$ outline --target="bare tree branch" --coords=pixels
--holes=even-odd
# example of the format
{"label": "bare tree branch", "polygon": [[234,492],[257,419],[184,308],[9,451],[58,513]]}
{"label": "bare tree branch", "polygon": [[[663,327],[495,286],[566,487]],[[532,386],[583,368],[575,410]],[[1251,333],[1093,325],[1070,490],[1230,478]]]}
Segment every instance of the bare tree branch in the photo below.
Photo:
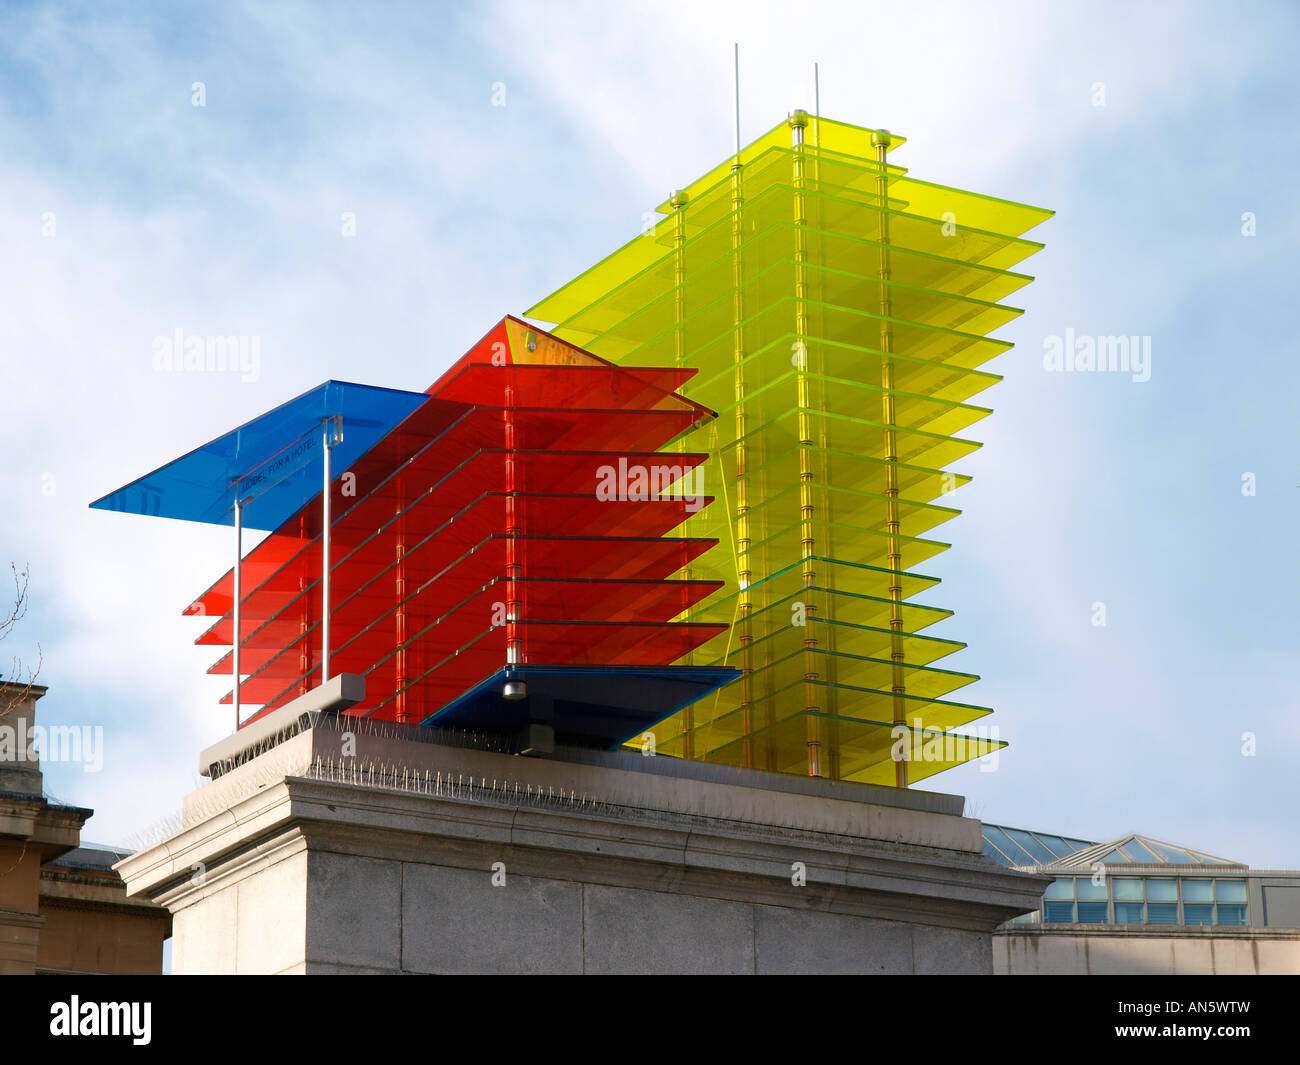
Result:
{"label": "bare tree branch", "polygon": [[[37,661],[34,668],[25,667],[18,656],[14,657],[12,670],[8,679],[0,673],[0,681],[6,681],[9,686],[0,697],[0,719],[5,716],[18,706],[23,704],[30,698],[43,661],[43,654],[38,643],[37,648]],[[14,582],[14,604],[6,615],[0,615],[0,642],[10,635],[17,624],[25,617],[29,603],[28,589],[31,569],[26,564],[21,571],[11,561],[11,570]]]}

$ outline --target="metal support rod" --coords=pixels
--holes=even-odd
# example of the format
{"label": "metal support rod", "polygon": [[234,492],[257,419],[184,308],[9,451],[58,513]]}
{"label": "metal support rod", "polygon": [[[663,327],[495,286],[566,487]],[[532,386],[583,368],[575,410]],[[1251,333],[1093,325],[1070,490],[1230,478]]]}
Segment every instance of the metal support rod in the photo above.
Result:
{"label": "metal support rod", "polygon": [[507,686],[516,678],[512,668],[522,664],[523,653],[521,628],[523,567],[518,540],[523,531],[520,500],[517,495],[516,466],[516,429],[514,410],[516,400],[514,388],[508,385],[505,389],[503,411],[503,429],[505,457],[506,594],[505,607]]}
{"label": "metal support rod", "polygon": [[738,43],[733,43],[734,94],[734,116],[735,122],[734,139],[736,162],[738,166],[741,145],[740,134],[740,95],[738,49]]}
{"label": "metal support rod", "polygon": [[[689,199],[688,194],[681,190],[672,190],[669,199],[673,213],[674,285],[674,353],[676,366],[682,370],[686,365],[686,354],[684,324],[686,313],[686,252],[685,209]],[[695,716],[693,707],[689,705],[682,710],[682,721],[683,757],[690,760],[694,755],[694,740]],[[682,536],[690,536],[691,522],[688,518],[682,530]],[[688,582],[693,578],[692,570],[688,562],[683,575]],[[678,446],[679,451],[685,452],[687,445],[684,436]],[[690,477],[696,478],[697,474],[693,472]]]}
{"label": "metal support rod", "polygon": [[[299,673],[300,677],[298,695],[306,695],[310,686],[310,649],[308,635],[310,628],[310,616],[311,598],[308,579],[304,570],[299,566],[298,585],[298,594],[300,602],[299,613]],[[300,515],[298,534],[300,539],[307,541],[306,513]]]}
{"label": "metal support rod", "polygon": [[243,503],[239,496],[239,485],[236,481],[236,495],[234,505],[235,544],[236,548],[233,575],[233,656],[232,667],[234,720],[236,733],[240,727],[240,643],[242,584],[242,517]]}
{"label": "metal support rod", "polygon": [[322,685],[330,679],[331,570],[332,473],[331,462],[335,431],[335,418],[330,417],[324,425],[323,479],[322,504],[322,606],[321,665]]}
{"label": "metal support rod", "polygon": [[804,144],[808,115],[796,109],[789,117],[793,151],[794,223],[795,352],[800,475],[799,482],[801,575],[804,592],[804,660],[806,732],[809,777],[825,776],[823,729],[820,716],[816,628],[808,623],[815,618],[816,604],[812,602],[816,588],[814,515],[815,507],[812,461],[813,446],[811,378],[809,372],[808,270],[806,182]]}
{"label": "metal support rod", "polygon": [[[882,413],[886,470],[886,517],[887,567],[890,572],[890,647],[893,724],[906,726],[902,593],[902,571],[897,440],[894,388],[895,376],[892,354],[892,302],[888,288],[891,276],[888,204],[888,180],[886,154],[892,140],[887,130],[872,133],[879,168],[876,180],[880,215],[879,299],[882,400]],[[908,770],[906,757],[895,762],[896,786],[908,786]]]}
{"label": "metal support rod", "polygon": [[742,243],[744,238],[743,225],[743,172],[738,152],[732,167],[732,193],[733,347],[736,449],[736,544],[739,595],[737,628],[741,659],[742,743],[742,767],[753,768],[752,734],[754,727],[752,716],[753,693],[752,602],[752,570],[748,472],[750,442],[747,438],[744,318]]}
{"label": "metal support rod", "polygon": [[747,478],[747,443],[746,436],[743,323],[744,319],[742,246],[743,240],[743,188],[741,156],[738,42],[733,45],[734,91],[734,141],[735,155],[731,171],[732,179],[733,337],[734,382],[736,402],[737,468],[736,513],[739,601],[738,606],[742,667],[742,767],[753,767],[752,732],[752,678],[751,581],[749,549],[751,545]]}
{"label": "metal support rod", "polygon": [[[405,542],[405,535],[399,532],[396,548],[395,601],[395,641],[397,648],[394,658],[395,674],[395,711],[396,721],[404,723],[408,721],[407,698],[407,636]],[[398,504],[398,514],[401,510],[400,498]]]}

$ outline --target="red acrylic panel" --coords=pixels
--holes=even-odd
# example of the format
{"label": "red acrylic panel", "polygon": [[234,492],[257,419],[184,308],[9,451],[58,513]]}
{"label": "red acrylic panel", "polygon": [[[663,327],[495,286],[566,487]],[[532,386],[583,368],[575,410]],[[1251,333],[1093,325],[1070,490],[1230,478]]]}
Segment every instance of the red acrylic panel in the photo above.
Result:
{"label": "red acrylic panel", "polygon": [[[512,660],[525,664],[668,666],[727,628],[672,620],[721,587],[721,582],[670,579],[717,541],[668,535],[711,500],[682,491],[706,455],[659,450],[712,413],[677,392],[693,370],[617,367],[513,319],[495,328],[428,390],[431,398],[337,477],[331,488],[331,671],[365,674],[368,697],[354,712],[421,721]],[[319,681],[322,547],[318,497],[252,550],[242,564],[240,701],[273,710]],[[199,643],[228,647],[233,639],[233,574],[228,572],[188,608],[216,618]],[[655,493],[627,491],[628,472],[654,469],[659,476]],[[211,670],[228,674],[232,656],[228,652]]]}

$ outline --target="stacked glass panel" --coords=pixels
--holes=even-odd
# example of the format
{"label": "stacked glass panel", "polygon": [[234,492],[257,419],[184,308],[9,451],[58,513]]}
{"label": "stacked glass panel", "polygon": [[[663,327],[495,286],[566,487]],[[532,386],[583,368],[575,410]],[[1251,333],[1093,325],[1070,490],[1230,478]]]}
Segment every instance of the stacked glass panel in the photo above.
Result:
{"label": "stacked glass panel", "polygon": [[[332,482],[330,672],[365,674],[367,699],[349,712],[387,720],[420,722],[507,666],[667,667],[725,632],[726,622],[688,617],[701,599],[722,589],[722,581],[698,575],[672,579],[717,543],[706,535],[669,535],[713,501],[691,487],[704,453],[660,449],[714,417],[712,412],[677,391],[696,372],[688,368],[617,366],[514,319],[505,319],[428,390],[428,399]],[[243,560],[240,702],[272,711],[319,683],[322,591],[321,508],[318,496],[266,538]],[[199,644],[232,646],[233,573],[227,573],[185,612],[217,617]],[[232,655],[226,654],[209,672],[229,674]]]}
{"label": "stacked glass panel", "polygon": [[997,749],[1002,742],[960,731],[991,711],[951,697],[978,677],[936,664],[965,645],[926,631],[951,613],[917,600],[938,581],[916,570],[948,546],[933,531],[958,514],[946,495],[969,479],[946,468],[979,447],[966,430],[990,411],[969,401],[1000,378],[979,368],[1011,345],[987,335],[1021,312],[1000,302],[1032,279],[1011,269],[1042,246],[1021,236],[1052,212],[917,180],[886,159],[903,138],[798,113],[658,208],[666,219],[530,309],[529,315],[557,324],[555,333],[617,363],[697,371],[680,392],[720,413],[719,419],[684,432],[673,444],[681,453],[704,455],[704,483],[720,504],[685,520],[684,535],[721,541],[686,567],[688,577],[719,582],[719,589],[685,609],[681,619],[725,627],[683,660],[738,668],[740,678],[657,728],[660,752],[750,767],[902,786]]}

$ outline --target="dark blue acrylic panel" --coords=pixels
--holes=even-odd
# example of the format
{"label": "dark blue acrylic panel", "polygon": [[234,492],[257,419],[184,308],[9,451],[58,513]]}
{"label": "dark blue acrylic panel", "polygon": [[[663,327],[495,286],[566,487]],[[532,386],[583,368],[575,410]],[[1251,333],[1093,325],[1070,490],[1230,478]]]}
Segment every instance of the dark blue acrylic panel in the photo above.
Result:
{"label": "dark blue acrylic panel", "polygon": [[511,734],[533,723],[553,725],[556,744],[613,749],[739,676],[739,670],[687,666],[641,667],[522,666],[512,669],[511,678],[525,682],[527,698],[507,701],[502,694],[508,670],[503,668],[421,723],[429,726]]}
{"label": "dark blue acrylic panel", "polygon": [[333,448],[331,471],[336,479],[353,462],[429,398],[427,394],[330,380],[90,504],[93,508],[233,526],[233,483],[236,478],[246,478],[240,496],[254,496],[244,507],[244,524],[251,529],[274,530],[322,490],[323,420],[334,415],[341,416],[343,440]]}

